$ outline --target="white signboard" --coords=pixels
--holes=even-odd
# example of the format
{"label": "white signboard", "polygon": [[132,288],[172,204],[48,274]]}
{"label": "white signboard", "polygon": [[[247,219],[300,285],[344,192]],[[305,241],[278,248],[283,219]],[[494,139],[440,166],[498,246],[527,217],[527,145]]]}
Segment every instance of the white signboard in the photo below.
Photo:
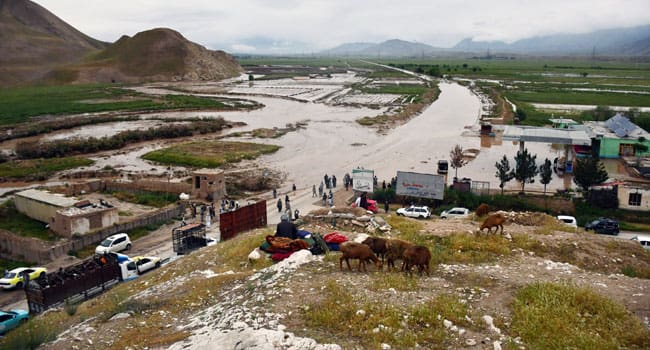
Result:
{"label": "white signboard", "polygon": [[397,179],[396,194],[401,195],[434,199],[443,199],[444,195],[445,181],[445,177],[442,175],[426,174],[410,172],[405,172],[397,171]]}
{"label": "white signboard", "polygon": [[374,188],[373,184],[374,184],[374,170],[358,169],[353,169],[352,172],[353,190],[364,192],[373,192]]}

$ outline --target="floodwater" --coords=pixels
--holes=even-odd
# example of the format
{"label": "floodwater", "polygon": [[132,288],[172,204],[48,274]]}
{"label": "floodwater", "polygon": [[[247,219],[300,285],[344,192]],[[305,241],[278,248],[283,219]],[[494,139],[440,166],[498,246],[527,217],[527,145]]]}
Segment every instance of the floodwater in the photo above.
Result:
{"label": "floodwater", "polygon": [[[391,130],[385,135],[378,134],[375,129],[359,125],[355,120],[365,116],[376,116],[385,110],[331,105],[276,98],[252,96],[245,97],[262,104],[266,107],[250,111],[214,112],[193,111],[183,112],[162,112],[143,115],[144,119],[153,116],[164,118],[223,117],[227,120],[246,122],[246,126],[225,131],[225,133],[263,128],[284,127],[290,123],[307,122],[306,128],[291,132],[277,139],[255,139],[254,142],[276,144],[283,147],[277,152],[260,158],[256,161],[260,165],[284,172],[288,175],[285,188],[294,183],[300,188],[308,188],[321,182],[324,174],[334,174],[342,180],[344,174],[359,166],[368,169],[374,169],[379,181],[391,179],[399,170],[435,174],[438,159],[449,159],[449,152],[457,143],[465,149],[480,149],[477,157],[458,170],[458,178],[468,177],[476,181],[488,181],[493,191],[499,190],[495,164],[505,153],[514,168],[514,156],[519,148],[517,143],[500,141],[500,137],[478,137],[477,123],[482,107],[480,99],[467,88],[455,83],[441,82],[439,99],[407,123]],[[160,141],[130,150],[115,152],[93,158],[98,163],[86,169],[99,169],[108,166],[125,171],[160,175],[168,170],[165,166],[159,166],[139,158],[143,153],[163,147],[173,141]],[[140,128],[152,126],[159,122],[154,120],[141,121],[80,127],[57,135],[109,135],[117,129],[134,125]],[[554,159],[563,152],[546,144],[526,144],[530,152],[536,154],[540,165],[544,158]],[[554,177],[547,189],[552,190],[570,186],[570,179]],[[543,186],[537,183],[526,185],[526,189],[542,190]],[[516,190],[520,186],[512,180],[505,188]],[[170,93],[163,89],[147,89],[147,92]],[[449,183],[455,172],[452,167],[449,171]],[[233,136],[232,140],[250,140]]]}

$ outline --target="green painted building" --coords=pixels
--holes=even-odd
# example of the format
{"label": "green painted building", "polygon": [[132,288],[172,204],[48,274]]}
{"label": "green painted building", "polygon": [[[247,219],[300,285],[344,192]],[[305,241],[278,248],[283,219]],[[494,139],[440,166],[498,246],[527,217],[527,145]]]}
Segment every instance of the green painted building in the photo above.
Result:
{"label": "green painted building", "polygon": [[[591,131],[590,135],[592,138],[592,149],[598,154],[600,158],[618,158],[624,156],[650,156],[650,133],[639,127],[633,123],[627,118],[621,114],[617,114],[603,123],[593,122],[587,124]],[[644,145],[648,148],[644,151],[639,151],[636,145]]]}

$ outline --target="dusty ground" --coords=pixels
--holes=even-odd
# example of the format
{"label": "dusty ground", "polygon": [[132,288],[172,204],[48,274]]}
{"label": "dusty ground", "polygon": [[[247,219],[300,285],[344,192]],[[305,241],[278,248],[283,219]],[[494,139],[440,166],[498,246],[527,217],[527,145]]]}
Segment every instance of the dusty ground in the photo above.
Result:
{"label": "dusty ground", "polygon": [[[462,326],[448,325],[445,348],[487,349],[497,348],[494,344],[517,344],[527,349],[526,343],[512,335],[509,328],[512,313],[511,304],[518,288],[536,282],[560,282],[588,288],[621,304],[650,328],[650,280],[628,277],[619,273],[622,266],[631,265],[640,270],[650,268],[648,253],[632,243],[582,232],[548,231],[530,222],[526,225],[512,223],[504,228],[514,241],[526,236],[537,243],[529,249],[514,248],[509,254],[484,263],[455,263],[433,266],[430,276],[414,276],[416,287],[404,288],[381,287],[381,281],[402,272],[377,271],[373,265],[367,273],[355,271],[339,271],[338,252],[329,257],[306,260],[292,268],[275,265],[270,269],[257,270],[255,275],[238,278],[207,294],[218,295],[196,312],[165,315],[165,319],[174,318],[174,330],[187,329],[193,334],[190,340],[178,342],[173,349],[209,349],[216,344],[240,344],[235,349],[245,349],[247,344],[275,344],[274,349],[337,349],[324,344],[335,343],[346,349],[363,349],[363,341],[352,337],[342,337],[305,326],[305,308],[322,300],[325,286],[329,281],[333,281],[357,298],[402,308],[434,299],[441,295],[451,295],[469,306],[468,323]],[[138,322],[144,325],[143,316],[128,316],[124,319],[105,322],[92,319],[70,329],[57,342],[44,347],[48,349],[93,349],[99,345],[113,349],[121,328],[137,327]],[[185,290],[193,284],[192,278],[204,279],[222,275],[211,271],[222,271],[211,256],[219,251],[218,246],[194,253],[204,262],[206,271],[196,267],[188,276],[189,280],[159,288],[152,287],[143,290],[151,300]],[[479,223],[471,220],[434,220],[422,221],[421,235],[447,236],[454,232],[475,232]],[[151,274],[165,274],[170,271],[182,272],[183,260]],[[483,321],[484,316],[493,317],[495,329]],[[337,230],[353,239],[359,233]],[[320,226],[319,232],[325,233],[334,228]],[[238,256],[239,263],[247,265],[245,256]],[[150,346],[151,350],[167,346]],[[138,285],[144,289],[150,282]],[[167,321],[162,320],[160,326],[164,328]],[[155,308],[149,314],[158,314]]]}

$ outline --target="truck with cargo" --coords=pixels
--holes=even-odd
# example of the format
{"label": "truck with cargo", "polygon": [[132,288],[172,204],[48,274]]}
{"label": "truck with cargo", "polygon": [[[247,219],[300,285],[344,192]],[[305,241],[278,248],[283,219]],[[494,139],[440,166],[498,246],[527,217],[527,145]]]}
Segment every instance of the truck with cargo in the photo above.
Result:
{"label": "truck with cargo", "polygon": [[26,296],[30,313],[40,313],[50,308],[59,306],[67,302],[76,303],[90,298],[105,291],[117,283],[138,277],[137,267],[135,262],[125,255],[114,253],[96,255],[77,264],[48,274],[43,278],[31,281],[25,288]]}

